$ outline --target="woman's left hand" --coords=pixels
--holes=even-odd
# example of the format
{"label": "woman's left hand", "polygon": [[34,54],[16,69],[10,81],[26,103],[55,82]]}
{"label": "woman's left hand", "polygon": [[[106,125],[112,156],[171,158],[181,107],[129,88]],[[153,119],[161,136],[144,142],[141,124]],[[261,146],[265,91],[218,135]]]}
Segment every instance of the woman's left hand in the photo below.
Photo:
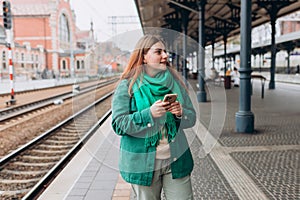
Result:
{"label": "woman's left hand", "polygon": [[182,108],[181,104],[177,101],[173,103],[172,102],[170,109],[169,107],[168,111],[177,116],[182,116]]}

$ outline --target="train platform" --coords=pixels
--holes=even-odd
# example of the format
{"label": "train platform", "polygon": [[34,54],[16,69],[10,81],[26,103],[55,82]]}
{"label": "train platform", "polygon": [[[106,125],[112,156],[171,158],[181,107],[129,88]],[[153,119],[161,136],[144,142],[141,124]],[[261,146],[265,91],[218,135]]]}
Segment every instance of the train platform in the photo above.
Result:
{"label": "train platform", "polygon": [[[46,79],[34,80],[28,79],[25,77],[18,77],[14,82],[14,91],[17,92],[40,89],[65,85],[74,84],[80,82],[82,82],[88,80],[87,78],[79,78],[81,79],[75,78],[71,78],[51,79]],[[0,86],[0,94],[5,94],[10,93],[11,89],[11,84],[10,80],[6,79],[0,81],[1,88]]]}
{"label": "train platform", "polygon": [[[248,200],[281,199],[300,199],[299,184],[299,164],[300,142],[299,138],[300,122],[300,108],[299,103],[300,85],[276,82],[276,90],[270,90],[266,88],[264,98],[260,97],[261,87],[258,80],[254,80],[251,109],[255,118],[255,132],[251,134],[239,133],[235,132],[235,114],[238,110],[239,104],[239,88],[233,88],[226,90],[219,86],[211,86],[208,95],[208,102],[202,103],[197,103],[199,107],[199,119],[194,127],[186,131],[191,147],[195,163],[192,178],[193,190],[195,199],[244,199]],[[119,137],[111,130],[109,118],[71,161],[38,198],[42,200],[56,200],[60,199],[71,200],[78,200],[111,199],[115,200],[128,199],[134,199],[130,186],[120,178],[118,169]],[[196,89],[197,80],[190,80],[192,87]]]}

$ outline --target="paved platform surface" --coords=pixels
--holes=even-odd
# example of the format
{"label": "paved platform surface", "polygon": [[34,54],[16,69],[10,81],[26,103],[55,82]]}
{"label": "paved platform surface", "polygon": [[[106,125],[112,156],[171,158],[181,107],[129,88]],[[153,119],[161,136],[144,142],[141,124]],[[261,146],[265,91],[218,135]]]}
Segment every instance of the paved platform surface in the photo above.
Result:
{"label": "paved platform surface", "polygon": [[[17,77],[19,78],[14,81],[14,90],[15,92],[19,92],[23,91],[40,89],[45,88],[58,86],[62,85],[73,84],[87,80],[87,79],[84,78],[80,79],[71,78],[61,79],[49,79],[33,80],[27,79],[23,77]],[[11,84],[10,80],[4,79],[6,80],[1,80],[0,83],[1,87],[0,88],[0,94],[9,94],[11,90]]]}
{"label": "paved platform surface", "polygon": [[[266,84],[264,100],[260,95],[261,87],[259,81],[253,81],[252,109],[255,119],[255,130],[254,134],[236,133],[235,128],[235,114],[239,109],[239,87],[225,90],[221,86],[208,85],[208,103],[196,103],[199,110],[199,120],[194,128],[186,131],[189,139],[195,162],[195,166],[192,175],[193,190],[195,199],[244,199],[248,200],[279,199],[300,199],[299,157],[300,149],[299,131],[300,127],[300,85],[276,82],[276,90],[267,90],[268,81]],[[39,199],[55,200],[60,199],[74,200],[115,199],[134,199],[129,185],[120,178],[117,166],[119,139],[111,130],[109,121],[107,123],[82,150],[65,169],[63,173],[58,176]],[[190,80],[192,87],[196,88],[197,80]]]}
{"label": "paved platform surface", "polygon": [[276,83],[276,90],[268,90],[266,83],[265,97],[261,100],[260,91],[260,83],[257,81],[253,83],[254,91],[251,99],[252,103],[252,109],[255,119],[255,130],[254,134],[235,133],[235,114],[239,109],[239,88],[234,88],[225,91],[226,95],[226,103],[224,125],[220,135],[214,128],[211,112],[212,106],[216,100],[206,103],[200,103],[201,122],[214,135],[219,135],[217,143],[207,156],[203,159],[196,160],[199,164],[199,170],[194,170],[193,178],[199,183],[194,185],[194,189],[198,199],[300,199],[299,170],[300,136],[299,132],[300,124],[300,85]]}

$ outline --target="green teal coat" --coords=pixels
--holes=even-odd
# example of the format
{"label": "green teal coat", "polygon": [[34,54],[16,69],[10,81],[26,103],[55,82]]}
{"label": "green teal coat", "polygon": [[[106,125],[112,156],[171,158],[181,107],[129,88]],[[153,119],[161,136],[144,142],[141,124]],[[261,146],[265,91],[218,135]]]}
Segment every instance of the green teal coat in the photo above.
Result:
{"label": "green teal coat", "polygon": [[[124,180],[130,183],[139,185],[150,186],[152,182],[153,175],[155,164],[156,147],[146,147],[144,138],[147,131],[152,128],[154,123],[159,123],[152,116],[149,108],[139,111],[137,110],[136,105],[139,102],[136,102],[134,96],[132,98],[128,93],[128,80],[122,80],[119,84],[115,91],[112,103],[112,126],[115,133],[121,136],[120,148],[119,165],[120,173]],[[172,163],[171,166],[172,177],[175,179],[184,177],[188,175],[192,172],[194,163],[185,134],[184,134],[183,129],[193,127],[196,121],[196,114],[191,101],[188,95],[183,95],[185,99],[184,98],[185,105],[182,105],[183,109],[183,115],[181,119],[176,119],[176,124],[178,128],[178,132],[176,135],[175,139],[170,142],[170,147]],[[181,92],[185,92],[183,88]]]}

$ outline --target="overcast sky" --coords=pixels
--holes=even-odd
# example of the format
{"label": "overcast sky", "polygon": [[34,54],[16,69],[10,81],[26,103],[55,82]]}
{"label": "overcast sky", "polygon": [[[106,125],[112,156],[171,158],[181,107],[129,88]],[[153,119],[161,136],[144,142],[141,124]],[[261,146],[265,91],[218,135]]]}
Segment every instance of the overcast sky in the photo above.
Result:
{"label": "overcast sky", "polygon": [[[133,0],[70,0],[71,7],[75,11],[76,17],[76,22],[77,26],[82,30],[86,30],[90,29],[90,22],[93,21],[95,33],[96,33],[98,41],[105,41],[109,39],[113,36],[112,25],[108,23],[109,21],[109,16],[138,16],[135,4]],[[117,34],[123,33],[127,31],[136,30],[141,28],[139,24],[117,24]]]}

